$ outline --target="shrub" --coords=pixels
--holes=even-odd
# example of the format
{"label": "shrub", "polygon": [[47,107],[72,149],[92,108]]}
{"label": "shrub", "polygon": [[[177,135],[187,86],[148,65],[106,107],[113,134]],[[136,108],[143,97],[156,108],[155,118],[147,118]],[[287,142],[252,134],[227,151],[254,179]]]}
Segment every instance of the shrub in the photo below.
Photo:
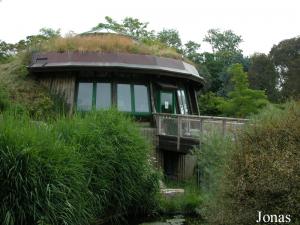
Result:
{"label": "shrub", "polygon": [[236,142],[232,147],[232,152],[222,167],[224,174],[220,179],[214,197],[206,201],[209,210],[205,214],[210,224],[242,224],[249,225],[255,223],[258,216],[258,211],[262,211],[264,214],[291,215],[293,224],[298,224],[300,220],[300,209],[299,205],[300,199],[300,175],[299,177],[300,166],[299,162],[300,158],[300,103],[289,103],[284,110],[273,108],[264,111],[259,115],[253,118],[251,123],[240,134]]}
{"label": "shrub", "polygon": [[[202,201],[199,207],[201,208],[201,215],[205,217],[211,222],[209,215],[214,219],[220,215],[216,212],[219,212],[218,194],[221,180],[224,175],[224,169],[227,165],[226,164],[231,154],[233,145],[231,137],[227,135],[224,138],[222,134],[219,130],[215,130],[202,137],[203,138],[202,142],[201,149],[196,149],[195,152],[197,156],[198,183],[201,188],[201,193]],[[212,214],[217,213],[214,215]]]}
{"label": "shrub", "polygon": [[141,136],[137,128],[132,121],[132,120],[116,110],[111,110],[107,111],[92,112],[83,116],[78,115],[68,120],[64,120],[57,122],[57,127],[60,138],[79,152],[84,160],[87,169],[88,187],[93,195],[93,209],[96,213],[98,218],[110,220],[118,220],[123,218],[130,214],[139,213],[149,213],[155,207],[158,188],[158,177],[150,165],[149,156],[149,145]]}
{"label": "shrub", "polygon": [[73,149],[67,147],[62,143],[57,140],[57,136],[51,127],[44,124],[35,122],[31,122],[27,116],[15,116],[5,113],[0,121],[0,219],[4,225],[49,224],[88,224],[90,220],[91,216],[88,205],[89,197],[84,175],[85,171],[79,156]]}

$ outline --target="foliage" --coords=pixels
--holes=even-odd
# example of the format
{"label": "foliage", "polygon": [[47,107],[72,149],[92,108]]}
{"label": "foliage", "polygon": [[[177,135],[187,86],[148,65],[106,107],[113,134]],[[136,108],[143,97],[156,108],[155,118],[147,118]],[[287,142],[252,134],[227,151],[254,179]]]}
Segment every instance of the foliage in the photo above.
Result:
{"label": "foliage", "polygon": [[138,213],[150,213],[155,207],[158,188],[158,176],[150,164],[149,157],[150,152],[149,145],[141,136],[139,131],[130,118],[113,109],[108,111],[93,112],[84,116],[77,115],[73,118],[63,120],[58,122],[57,129],[61,140],[76,149],[81,155],[85,162],[86,174],[89,190],[93,195],[93,199],[92,206],[97,218],[112,220],[118,220],[128,215]]}
{"label": "foliage", "polygon": [[95,112],[84,115],[77,115],[72,118],[61,118],[48,124],[31,121],[29,116],[17,114],[13,111],[4,113],[0,123],[0,210],[0,217],[4,225],[51,224],[55,225],[62,224],[89,224],[96,221],[106,222],[109,220],[114,223],[127,216],[137,213],[150,213],[157,207],[158,175],[153,169],[149,160],[149,145],[140,135],[139,131],[130,118],[115,110],[102,112]]}
{"label": "foliage", "polygon": [[218,29],[210,29],[204,39],[206,42],[210,43],[214,52],[236,52],[234,53],[241,52],[239,45],[242,41],[242,40],[241,36],[237,35],[230,30],[225,30],[227,31],[222,32]]}
{"label": "foliage", "polygon": [[57,136],[50,127],[43,123],[31,122],[28,116],[14,116],[6,112],[2,118],[0,124],[0,200],[0,217],[3,225],[12,225],[17,224],[21,225],[32,224],[89,224],[91,216],[88,203],[89,198],[84,175],[85,170],[79,156],[73,149],[66,146],[57,140]]}
{"label": "foliage", "polygon": [[173,29],[163,29],[162,31],[158,32],[157,37],[158,41],[165,44],[170,47],[175,49],[179,52],[181,52],[182,44],[179,33],[177,30]]}
{"label": "foliage", "polygon": [[[220,131],[216,130],[203,136],[202,139],[203,144],[201,145],[201,149],[196,149],[195,151],[197,158],[197,168],[199,176],[198,177],[201,189],[201,193],[202,201],[200,205],[201,215],[208,218],[211,222],[213,215],[211,215],[217,211],[219,206],[217,201],[219,196],[220,187],[220,183],[224,174],[224,169],[227,165],[229,159],[232,152],[233,144],[231,137],[226,135],[224,138]],[[218,214],[215,215],[218,216]]]}
{"label": "foliage", "polygon": [[250,89],[247,77],[247,73],[243,71],[243,66],[239,64],[234,64],[228,69],[228,73],[233,77],[231,79],[234,86],[234,90],[228,93],[229,99],[220,104],[220,110],[226,115],[230,116],[245,117],[249,115],[257,112],[268,104],[268,101],[264,91]]}
{"label": "foliage", "polygon": [[0,40],[0,64],[3,63],[4,63],[8,62],[11,58],[12,54],[13,54],[15,49],[14,50],[14,45]]}
{"label": "foliage", "polygon": [[121,21],[123,22],[119,23],[108,16],[105,17],[106,22],[104,23],[100,23],[91,30],[94,31],[110,30],[123,34],[128,35],[140,40],[152,38],[154,34],[154,31],[149,31],[147,30],[148,24],[147,22],[142,22],[135,18],[130,17],[126,17]]}
{"label": "foliage", "polygon": [[276,69],[279,74],[279,85],[281,90],[281,94],[283,99],[294,98],[298,99],[300,96],[300,75],[299,77],[300,69],[299,65],[300,63],[300,37],[293,38],[281,41],[278,45],[273,46],[269,54],[276,67]]}
{"label": "foliage", "polygon": [[0,112],[1,112],[8,108],[9,104],[9,98],[6,88],[2,86],[4,85],[0,84]]}
{"label": "foliage", "polygon": [[278,101],[279,95],[279,91],[277,87],[279,76],[279,75],[275,69],[275,67],[269,56],[268,56],[264,54],[254,54],[250,59],[250,65],[248,73],[250,86],[252,89],[261,90],[265,90],[269,100],[274,101],[272,102]]}
{"label": "foliage", "polygon": [[[286,104],[284,110],[277,108],[271,107],[265,110],[260,114],[254,117],[246,128],[242,130],[236,139],[235,143],[231,145],[228,156],[217,171],[223,171],[221,176],[214,172],[208,174],[211,179],[206,179],[208,183],[214,186],[214,180],[219,179],[216,186],[213,197],[208,199],[204,198],[203,201],[206,208],[204,214],[209,224],[220,224],[229,225],[234,224],[249,225],[256,221],[258,215],[257,210],[262,211],[264,214],[291,215],[293,224],[298,224],[300,220],[299,216],[300,180],[299,174],[300,166],[299,162],[300,158],[299,150],[300,146],[299,138],[300,134],[300,102]],[[202,157],[203,160],[213,167],[214,160],[210,162],[205,160],[210,157]],[[223,151],[223,143],[217,151]],[[220,154],[217,160],[223,160],[222,154]]]}
{"label": "foliage", "polygon": [[222,112],[220,109],[220,105],[224,102],[224,98],[217,96],[215,93],[211,92],[206,92],[208,93],[200,94],[198,98],[198,102],[199,106],[200,114],[203,115],[217,116],[222,114]]}
{"label": "foliage", "polygon": [[166,184],[168,187],[177,188],[179,187],[184,189],[184,193],[175,195],[176,196],[160,196],[159,203],[159,207],[158,209],[161,214],[184,214],[197,215],[198,213],[198,208],[201,202],[201,197],[199,189],[196,184],[194,180],[188,180],[190,181],[178,182],[173,182],[167,181]]}
{"label": "foliage", "polygon": [[60,112],[67,112],[67,109],[59,108],[60,106],[66,108],[66,105],[58,104],[57,97],[52,94],[50,94],[48,90],[29,77],[26,67],[26,56],[19,54],[9,63],[0,65],[0,78],[1,88],[3,86],[2,93],[5,89],[7,94],[4,96],[9,96],[8,101],[13,105],[17,105],[25,108],[29,112],[31,117],[38,119],[43,119],[52,118],[60,114]]}

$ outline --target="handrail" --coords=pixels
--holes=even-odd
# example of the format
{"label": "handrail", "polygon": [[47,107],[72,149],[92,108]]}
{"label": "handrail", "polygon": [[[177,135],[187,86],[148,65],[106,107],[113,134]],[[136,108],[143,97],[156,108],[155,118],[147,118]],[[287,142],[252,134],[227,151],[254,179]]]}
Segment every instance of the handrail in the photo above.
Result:
{"label": "handrail", "polygon": [[176,147],[177,151],[180,151],[181,145],[181,139],[183,138],[199,140],[200,146],[203,135],[212,131],[218,128],[224,137],[228,133],[235,133],[238,128],[243,125],[249,121],[248,119],[225,117],[204,116],[198,115],[183,115],[179,114],[157,113],[153,113],[157,126],[157,135],[161,136],[165,136],[172,137],[176,138]]}
{"label": "handrail", "polygon": [[176,117],[174,118],[178,117],[185,118],[190,119],[188,118],[195,119],[204,119],[219,120],[224,121],[222,120],[230,121],[234,121],[247,122],[250,120],[248,119],[241,118],[225,117],[208,116],[196,115],[186,115],[178,114],[160,113],[151,113],[155,116]]}

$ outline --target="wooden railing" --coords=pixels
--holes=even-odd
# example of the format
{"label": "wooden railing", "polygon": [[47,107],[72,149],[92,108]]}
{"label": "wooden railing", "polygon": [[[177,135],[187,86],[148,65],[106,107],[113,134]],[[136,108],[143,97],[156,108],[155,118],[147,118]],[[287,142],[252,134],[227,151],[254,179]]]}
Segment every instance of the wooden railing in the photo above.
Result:
{"label": "wooden railing", "polygon": [[177,150],[180,146],[180,138],[191,139],[196,139],[200,140],[201,136],[210,132],[219,131],[224,135],[229,132],[234,133],[249,120],[246,119],[223,117],[203,116],[189,115],[155,113],[154,116],[156,121],[157,127],[157,134],[163,136],[177,137]]}

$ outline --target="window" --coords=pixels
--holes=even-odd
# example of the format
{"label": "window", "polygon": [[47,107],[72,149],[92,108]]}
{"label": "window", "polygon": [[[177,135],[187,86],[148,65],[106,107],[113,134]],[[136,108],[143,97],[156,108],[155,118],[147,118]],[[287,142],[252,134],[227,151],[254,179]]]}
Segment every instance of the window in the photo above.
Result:
{"label": "window", "polygon": [[80,111],[87,111],[92,109],[93,97],[93,83],[79,83],[78,87],[77,104],[77,109]]}
{"label": "window", "polygon": [[160,112],[165,113],[174,113],[174,109],[173,92],[160,92]]}
{"label": "window", "polygon": [[135,112],[142,113],[149,113],[149,99],[147,86],[143,85],[134,85],[134,100]]}
{"label": "window", "polygon": [[111,106],[111,84],[109,83],[97,83],[96,90],[96,109],[109,109]]}
{"label": "window", "polygon": [[[108,109],[112,106],[113,102],[112,93],[112,83],[96,82],[78,82],[77,103],[76,101],[78,111],[89,111],[93,109],[99,110],[100,109]],[[116,84],[116,101],[115,103],[119,111],[128,112],[135,114],[141,115],[145,115],[150,113],[150,109],[148,88],[146,85],[130,84]]]}
{"label": "window", "polygon": [[177,90],[178,101],[179,105],[180,113],[183,114],[187,114],[189,113],[188,110],[187,100],[186,95],[184,89],[181,89]]}
{"label": "window", "polygon": [[118,110],[126,112],[130,112],[132,111],[131,96],[131,88],[129,84],[117,84],[117,104]]}

